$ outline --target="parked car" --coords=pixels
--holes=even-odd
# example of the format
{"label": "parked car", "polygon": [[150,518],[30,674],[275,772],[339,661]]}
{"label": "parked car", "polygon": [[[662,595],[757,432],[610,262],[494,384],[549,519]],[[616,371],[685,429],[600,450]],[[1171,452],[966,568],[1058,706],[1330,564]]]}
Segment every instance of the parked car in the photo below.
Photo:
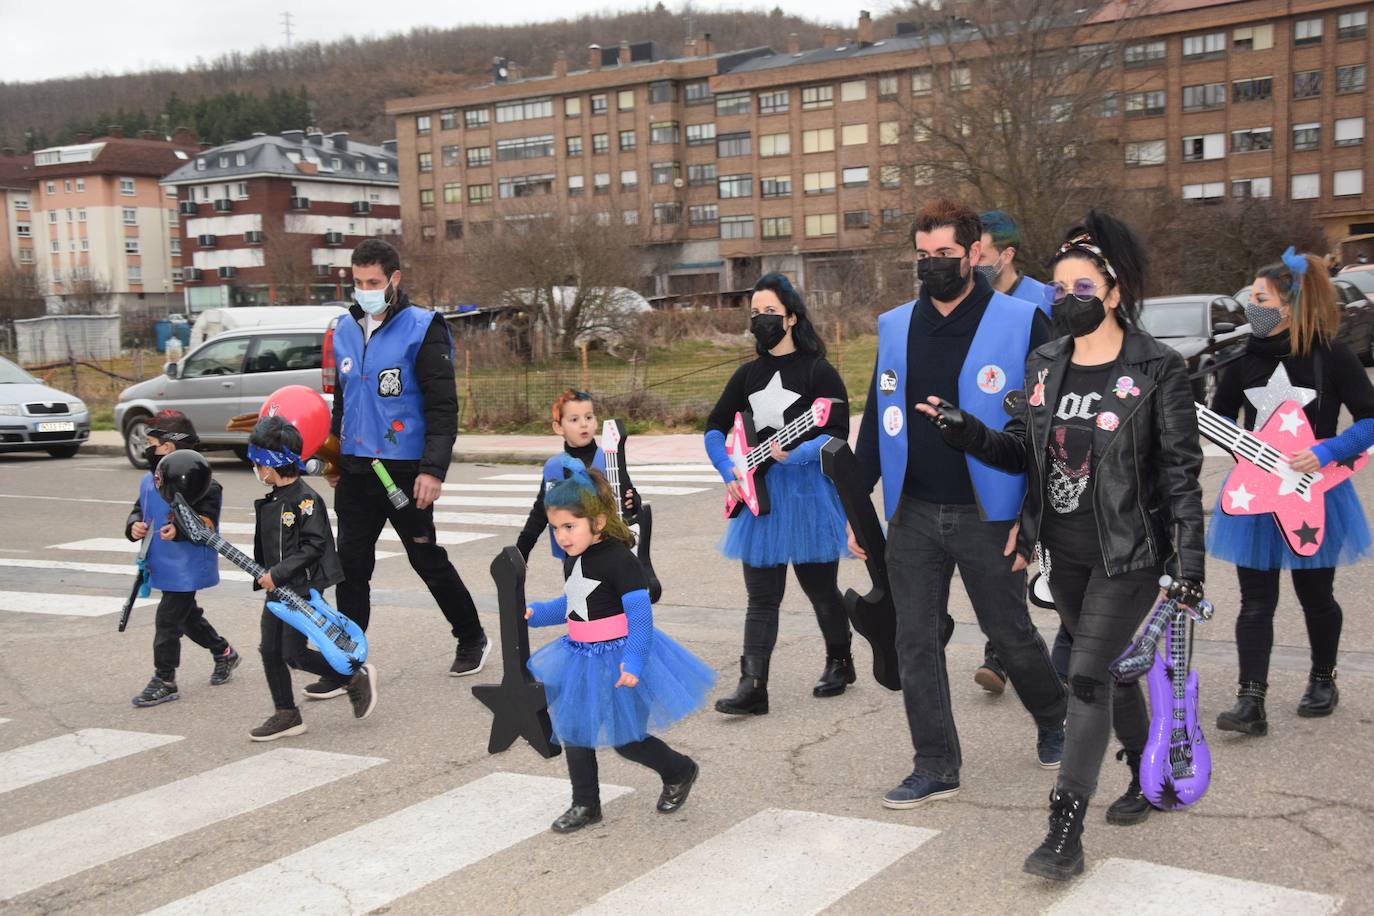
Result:
{"label": "parked car", "polygon": [[1233,297],[1217,294],[1146,298],[1142,304],[1141,323],[1146,331],[1175,349],[1184,357],[1192,383],[1194,398],[1207,404],[1215,388],[1215,372],[1222,364],[1240,354],[1243,344],[1250,334],[1249,324],[1244,323],[1244,307]]}
{"label": "parked car", "polygon": [[331,313],[310,324],[249,327],[223,333],[195,348],[179,361],[166,363],[163,375],[130,386],[122,392],[113,413],[116,426],[123,432],[127,459],[137,468],[147,467],[143,455],[149,418],[163,409],[179,409],[191,419],[206,450],[231,449],[246,460],[247,433],[226,431],[229,420],[240,413],[257,412],[268,395],[284,385],[299,384],[321,391],[322,371],[322,344],[327,325],[335,318]]}
{"label": "parked car", "polygon": [[[1367,293],[1349,279],[1350,274],[1343,272],[1332,280],[1338,294],[1338,307],[1340,311],[1340,321],[1336,339],[1348,345],[1366,366],[1374,365],[1374,305],[1370,300],[1371,293]],[[1251,287],[1247,286],[1238,292],[1235,297],[1243,305],[1248,303]],[[1374,271],[1370,271],[1369,276],[1374,280]]]}
{"label": "parked car", "polygon": [[0,452],[43,451],[56,458],[72,458],[90,436],[90,416],[86,405],[80,399],[45,384],[9,360],[0,357]]}

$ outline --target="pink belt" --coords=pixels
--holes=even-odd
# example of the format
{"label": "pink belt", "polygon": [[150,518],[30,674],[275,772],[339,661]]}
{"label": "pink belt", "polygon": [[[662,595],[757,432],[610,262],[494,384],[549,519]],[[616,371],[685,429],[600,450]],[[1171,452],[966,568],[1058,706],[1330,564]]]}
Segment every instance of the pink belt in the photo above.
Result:
{"label": "pink belt", "polygon": [[578,642],[591,643],[608,641],[628,636],[628,626],[627,617],[622,613],[611,617],[601,618],[590,621],[567,620],[568,634],[569,638]]}

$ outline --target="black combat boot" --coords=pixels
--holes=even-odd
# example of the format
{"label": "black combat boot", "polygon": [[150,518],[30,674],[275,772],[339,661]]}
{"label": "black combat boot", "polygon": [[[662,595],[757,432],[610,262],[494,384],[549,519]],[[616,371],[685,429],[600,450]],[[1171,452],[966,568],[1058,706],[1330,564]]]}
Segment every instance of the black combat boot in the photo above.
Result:
{"label": "black combat boot", "polygon": [[1026,872],[1054,880],[1064,881],[1084,872],[1084,855],[1081,841],[1088,797],[1055,787],[1050,796],[1049,829],[1041,845],[1026,858],[1023,868]]}
{"label": "black combat boot", "polygon": [[1222,730],[1234,731],[1246,734],[1262,736],[1267,734],[1268,726],[1264,705],[1267,688],[1267,683],[1241,680],[1239,684],[1237,695],[1237,702],[1231,710],[1221,713],[1217,719],[1217,727]]}
{"label": "black combat boot", "polygon": [[1116,825],[1133,825],[1145,821],[1153,807],[1143,794],[1140,779],[1140,769],[1141,755],[1139,751],[1130,751],[1123,748],[1116,755],[1117,760],[1125,760],[1131,771],[1131,780],[1126,792],[1109,806],[1106,815],[1107,822]]}
{"label": "black combat boot", "polygon": [[731,715],[760,715],[767,714],[769,710],[767,688],[769,661],[766,657],[741,655],[741,677],[734,695],[717,700],[715,704],[716,711]]}
{"label": "black combat boot", "polygon": [[851,647],[828,648],[824,670],[813,689],[813,696],[820,698],[837,696],[843,694],[847,686],[856,683],[856,673],[850,648]]}
{"label": "black combat boot", "polygon": [[1334,667],[1319,669],[1314,667],[1310,672],[1308,686],[1299,704],[1297,712],[1300,717],[1323,717],[1331,715],[1339,701],[1339,692],[1335,683],[1336,672]]}

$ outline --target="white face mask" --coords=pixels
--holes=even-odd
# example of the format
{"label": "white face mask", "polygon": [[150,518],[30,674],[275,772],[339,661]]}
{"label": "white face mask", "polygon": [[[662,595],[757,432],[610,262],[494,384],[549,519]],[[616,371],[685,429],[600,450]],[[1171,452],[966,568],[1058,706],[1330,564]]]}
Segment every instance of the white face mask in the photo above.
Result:
{"label": "white face mask", "polygon": [[270,487],[273,486],[272,482],[263,478],[262,473],[264,469],[260,466],[254,466],[254,472],[255,476],[262,485]]}

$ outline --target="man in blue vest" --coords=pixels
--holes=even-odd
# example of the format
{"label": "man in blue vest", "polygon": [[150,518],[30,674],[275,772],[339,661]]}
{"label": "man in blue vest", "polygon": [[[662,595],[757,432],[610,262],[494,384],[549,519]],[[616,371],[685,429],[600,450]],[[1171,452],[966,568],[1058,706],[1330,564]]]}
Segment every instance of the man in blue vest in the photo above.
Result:
{"label": "man in blue vest", "polygon": [[[913,772],[882,799],[885,807],[901,809],[958,793],[961,755],[951,704],[942,637],[952,574],[957,566],[979,624],[1010,673],[1012,683],[1038,726],[1037,755],[1041,767],[1057,768],[1062,756],[1066,697],[1026,607],[1026,574],[1011,571],[1017,519],[1025,489],[1024,476],[996,470],[946,445],[937,429],[914,412],[913,404],[935,394],[999,427],[1005,424],[1004,399],[1023,388],[1024,364],[1029,351],[1049,339],[1049,320],[1031,304],[996,292],[974,268],[980,257],[982,228],[977,214],[961,203],[940,199],[918,212],[913,230],[920,297],[879,317],[877,361],[859,434],[857,455],[870,489],[881,477],[889,524],[886,557],[896,615],[896,644],[905,706],[915,751]],[[851,535],[850,549],[862,555]]]}
{"label": "man in blue vest", "polygon": [[[475,675],[483,667],[490,647],[469,592],[437,540],[432,506],[439,497],[457,433],[458,408],[451,335],[442,316],[410,304],[400,285],[399,255],[389,243],[370,238],[357,246],[351,258],[355,305],[337,323],[333,337],[337,381],[330,428],[340,441],[341,474],[330,481],[336,488],[337,550],[346,578],[335,589],[339,610],[366,630],[370,620],[370,579],[375,566],[375,545],[388,520],[399,535],[409,560],[432,594],[458,641],[451,676]],[[396,510],[370,463],[380,458],[398,488],[410,496],[410,505]],[[341,694],[343,685],[324,678],[306,688],[307,697],[320,699]]]}

